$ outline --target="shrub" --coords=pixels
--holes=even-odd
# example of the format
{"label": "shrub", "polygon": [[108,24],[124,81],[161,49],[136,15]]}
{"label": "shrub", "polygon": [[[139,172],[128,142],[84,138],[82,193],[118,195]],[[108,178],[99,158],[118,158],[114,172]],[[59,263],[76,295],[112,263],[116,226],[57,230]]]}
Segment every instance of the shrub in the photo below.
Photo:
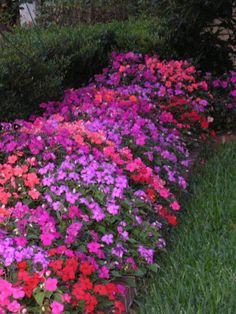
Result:
{"label": "shrub", "polygon": [[154,0],[144,0],[140,1],[134,0],[129,1],[119,0],[95,0],[91,1],[79,0],[60,0],[54,1],[43,1],[39,11],[37,21],[41,26],[46,27],[52,24],[56,24],[62,26],[78,25],[80,23],[86,23],[93,24],[101,22],[104,23],[110,22],[114,20],[127,20],[130,16],[149,15],[155,11],[154,6],[157,6]]}
{"label": "shrub", "polygon": [[[234,49],[236,38],[236,21],[233,12],[236,2],[231,0],[180,0],[172,1],[162,0],[161,3],[161,34],[165,43],[166,52],[169,57],[182,58],[191,58],[199,65],[202,70],[209,70],[218,74],[230,69],[232,69],[232,62],[231,55],[235,54]],[[222,35],[225,28],[227,31],[226,40]],[[216,22],[218,25],[216,28]]]}
{"label": "shrub", "polygon": [[18,30],[12,35],[8,35],[4,40],[0,41],[0,99],[1,109],[0,120],[6,120],[26,117],[32,113],[36,113],[39,103],[51,99],[59,99],[62,93],[64,87],[75,87],[87,82],[92,75],[99,72],[108,62],[110,51],[114,48],[120,51],[132,49],[136,51],[147,52],[153,52],[158,46],[159,40],[152,26],[158,22],[155,20],[138,20],[136,21],[116,22],[105,25],[101,24],[90,26],[67,27],[63,28],[55,26],[45,30],[39,29],[26,29]]}
{"label": "shrub", "polygon": [[0,6],[0,24],[4,24],[13,26],[14,25],[16,24],[19,18],[19,0],[2,0]]}

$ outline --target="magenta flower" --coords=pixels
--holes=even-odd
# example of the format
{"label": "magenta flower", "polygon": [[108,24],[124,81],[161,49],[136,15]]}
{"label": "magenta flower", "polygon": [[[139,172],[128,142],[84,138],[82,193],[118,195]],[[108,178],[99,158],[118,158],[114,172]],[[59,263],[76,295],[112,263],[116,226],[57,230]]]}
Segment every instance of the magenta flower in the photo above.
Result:
{"label": "magenta flower", "polygon": [[56,291],[58,282],[59,281],[55,278],[48,278],[47,280],[46,278],[45,284],[44,282],[45,288],[48,292],[49,291],[53,292]]}
{"label": "magenta flower", "polygon": [[64,310],[64,305],[56,301],[53,301],[51,305],[52,313],[53,314],[61,314]]}
{"label": "magenta flower", "polygon": [[104,279],[109,279],[109,277],[110,279],[109,270],[106,266],[102,266],[99,271],[99,278]]}
{"label": "magenta flower", "polygon": [[99,243],[95,242],[91,242],[87,244],[88,251],[91,253],[93,253],[98,254],[98,253],[100,250],[101,245]]}
{"label": "magenta flower", "polygon": [[179,206],[178,202],[175,201],[170,205],[173,210],[176,211],[180,210],[180,204]]}
{"label": "magenta flower", "polygon": [[15,300],[13,301],[7,305],[8,310],[12,313],[16,313],[20,311],[21,307],[21,305]]}

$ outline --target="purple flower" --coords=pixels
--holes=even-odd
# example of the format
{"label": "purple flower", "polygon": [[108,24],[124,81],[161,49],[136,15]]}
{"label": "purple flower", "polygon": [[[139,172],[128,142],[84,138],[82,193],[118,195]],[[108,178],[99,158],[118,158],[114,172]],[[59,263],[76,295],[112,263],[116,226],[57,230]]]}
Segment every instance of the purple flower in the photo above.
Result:
{"label": "purple flower", "polygon": [[69,202],[71,204],[75,204],[75,203],[78,199],[79,195],[76,193],[66,192],[66,197],[65,197],[67,202]]}
{"label": "purple flower", "polygon": [[140,245],[138,249],[138,251],[142,257],[144,257],[148,264],[152,264],[153,263],[153,259],[154,251],[153,249],[148,249],[141,245]]}
{"label": "purple flower", "polygon": [[108,203],[107,206],[107,211],[112,215],[117,215],[119,212],[119,206],[114,203]]}
{"label": "purple flower", "polygon": [[113,234],[107,234],[105,235],[100,239],[108,245],[113,243]]}
{"label": "purple flower", "polygon": [[127,248],[126,250],[121,244],[117,244],[116,247],[114,247],[111,251],[112,254],[120,258],[122,258],[124,253],[127,252]]}
{"label": "purple flower", "polygon": [[162,238],[161,237],[158,241],[158,244],[157,245],[159,249],[162,249],[166,247],[166,241]]}

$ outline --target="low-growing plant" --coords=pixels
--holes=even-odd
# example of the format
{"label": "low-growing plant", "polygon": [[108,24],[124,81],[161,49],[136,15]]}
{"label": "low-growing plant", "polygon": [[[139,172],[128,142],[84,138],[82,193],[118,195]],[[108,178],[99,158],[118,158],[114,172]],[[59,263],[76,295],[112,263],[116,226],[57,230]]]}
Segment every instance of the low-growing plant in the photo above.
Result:
{"label": "low-growing plant", "polygon": [[[0,134],[0,283],[0,312],[44,313],[55,314],[80,312],[102,314],[109,312],[121,314],[126,310],[122,300],[127,292],[127,287],[135,287],[135,278],[143,278],[148,271],[156,272],[158,267],[156,256],[166,245],[164,234],[179,223],[178,214],[181,208],[178,195],[185,192],[187,188],[186,178],[190,165],[189,144],[196,143],[207,136],[209,126],[213,119],[210,115],[214,99],[213,91],[207,78],[200,79],[194,66],[186,61],[161,61],[157,55],[150,56],[129,52],[125,53],[113,53],[111,63],[87,86],[66,90],[62,101],[42,103],[40,107],[45,112],[40,116],[32,117],[30,121],[18,119],[13,123],[2,123]],[[227,85],[229,96],[235,99],[235,75],[233,72]],[[220,82],[213,81],[214,87]]]}

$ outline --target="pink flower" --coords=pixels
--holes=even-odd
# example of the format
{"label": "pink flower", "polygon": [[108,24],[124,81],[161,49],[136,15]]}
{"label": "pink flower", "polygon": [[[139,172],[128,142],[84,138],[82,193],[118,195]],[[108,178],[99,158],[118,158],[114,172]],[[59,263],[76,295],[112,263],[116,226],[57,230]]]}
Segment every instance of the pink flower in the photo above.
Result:
{"label": "pink flower", "polygon": [[159,116],[160,121],[164,122],[168,122],[170,123],[174,121],[173,115],[169,112],[163,111],[160,116],[160,118]]}
{"label": "pink flower", "polygon": [[7,161],[9,162],[7,163],[13,164],[17,161],[18,157],[14,155],[10,155],[12,156],[9,156]]}
{"label": "pink flower", "polygon": [[26,238],[22,237],[15,237],[14,240],[16,241],[17,245],[18,246],[25,247],[28,242]]}
{"label": "pink flower", "polygon": [[13,291],[13,297],[16,299],[20,299],[24,297],[25,296],[25,292],[22,290],[20,289],[22,288],[15,288]]}
{"label": "pink flower", "polygon": [[10,312],[15,313],[19,311],[20,311],[21,307],[21,305],[16,301],[14,301],[10,303],[7,307]]}
{"label": "pink flower", "polygon": [[101,246],[99,243],[95,242],[91,242],[87,244],[87,247],[90,253],[94,253],[97,254]]}
{"label": "pink flower", "polygon": [[164,199],[168,198],[169,194],[169,190],[164,188],[160,190],[160,193],[161,197],[166,198]]}
{"label": "pink flower", "polygon": [[37,190],[30,190],[29,193],[30,197],[34,200],[37,200],[39,198],[40,194]]}
{"label": "pink flower", "polygon": [[109,277],[109,270],[106,266],[102,266],[99,272],[99,278],[105,279],[109,279],[110,275]]}
{"label": "pink flower", "polygon": [[71,296],[69,294],[65,293],[63,294],[62,295],[62,301],[65,302],[70,303],[71,301]]}
{"label": "pink flower", "polygon": [[180,204],[179,206],[178,202],[175,201],[170,205],[172,209],[176,211],[180,210]]}
{"label": "pink flower", "polygon": [[52,292],[56,290],[57,288],[57,283],[58,283],[57,279],[53,278],[48,278],[47,280],[46,278],[45,284],[45,288],[47,291],[51,291]]}
{"label": "pink flower", "polygon": [[56,301],[53,301],[51,305],[52,313],[53,314],[60,314],[62,313],[64,309],[64,305]]}
{"label": "pink flower", "polygon": [[236,97],[236,89],[234,90],[229,94],[233,97]]}

